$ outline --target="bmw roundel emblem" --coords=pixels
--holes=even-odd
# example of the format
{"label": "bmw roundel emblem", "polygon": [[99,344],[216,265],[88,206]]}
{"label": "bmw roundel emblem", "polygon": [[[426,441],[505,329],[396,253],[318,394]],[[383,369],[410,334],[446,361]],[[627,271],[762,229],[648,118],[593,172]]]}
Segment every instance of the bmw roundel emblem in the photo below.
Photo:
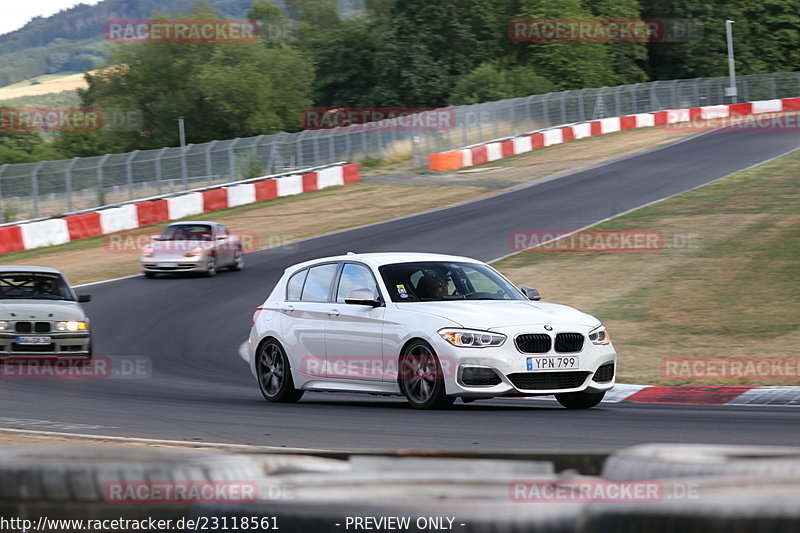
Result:
{"label": "bmw roundel emblem", "polygon": [[544,325],[544,329],[548,331],[552,331],[553,329],[554,328],[550,325]]}

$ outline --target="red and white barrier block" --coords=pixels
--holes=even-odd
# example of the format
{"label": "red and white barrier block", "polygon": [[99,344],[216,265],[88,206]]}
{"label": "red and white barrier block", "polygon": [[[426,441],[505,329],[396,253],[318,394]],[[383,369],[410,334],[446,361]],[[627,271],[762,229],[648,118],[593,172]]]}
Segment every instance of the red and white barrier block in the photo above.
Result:
{"label": "red and white barrier block", "polygon": [[304,173],[270,178],[213,188],[190,191],[178,195],[119,205],[63,217],[4,226],[0,226],[0,254],[66,243],[76,240],[133,229],[172,220],[195,216],[207,212],[305,192],[354,183],[360,181],[359,167],[357,163],[335,165]]}
{"label": "red and white barrier block", "polygon": [[556,127],[533,133],[528,133],[509,139],[489,142],[461,149],[429,154],[429,169],[436,171],[456,170],[489,162],[502,158],[521,154],[540,148],[559,144],[571,140],[638,128],[666,125],[689,121],[708,120],[765,113],[800,110],[800,98],[787,98],[743,103],[678,109],[616,117]]}
{"label": "red and white barrier block", "polygon": [[[730,385],[702,386],[684,385],[680,386],[616,384],[612,390],[608,391],[603,399],[603,403],[618,403],[622,402],[633,403],[700,405],[779,405],[800,407],[800,386],[760,386]],[[551,399],[551,396],[525,398],[531,400]]]}

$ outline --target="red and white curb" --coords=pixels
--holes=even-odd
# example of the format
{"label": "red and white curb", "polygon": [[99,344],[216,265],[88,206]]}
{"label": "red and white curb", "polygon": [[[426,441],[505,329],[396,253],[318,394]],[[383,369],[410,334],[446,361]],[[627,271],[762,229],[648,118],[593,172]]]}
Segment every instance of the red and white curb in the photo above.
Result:
{"label": "red and white curb", "polygon": [[523,134],[515,137],[496,140],[456,150],[429,154],[429,169],[436,171],[457,170],[525,153],[540,148],[563,143],[571,140],[632,129],[656,126],[664,126],[677,123],[726,118],[731,117],[800,110],[800,97],[731,104],[666,110],[652,113],[643,113],[559,126],[540,131]]}
{"label": "red and white curb", "polygon": [[[616,384],[612,390],[608,391],[603,399],[603,403],[639,403],[689,405],[769,405],[792,406],[800,407],[800,386],[733,386],[721,385],[717,386],[689,385],[670,386],[666,385],[646,385]],[[551,396],[542,396],[534,399],[551,398]]]}
{"label": "red and white curb", "polygon": [[360,181],[358,163],[338,163],[333,165],[287,174],[237,182],[160,197],[156,197],[113,206],[104,207],[63,217],[0,226],[0,254],[62,244],[81,239],[128,230],[226,208],[323,189],[331,186],[346,185]]}

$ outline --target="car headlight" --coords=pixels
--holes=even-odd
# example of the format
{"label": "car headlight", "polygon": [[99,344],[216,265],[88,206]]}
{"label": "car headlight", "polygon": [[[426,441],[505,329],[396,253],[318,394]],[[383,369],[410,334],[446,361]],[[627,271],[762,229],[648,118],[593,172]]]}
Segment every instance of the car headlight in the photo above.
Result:
{"label": "car headlight", "polygon": [[5,321],[0,321],[0,331],[1,331],[9,329],[9,322]]}
{"label": "car headlight", "polygon": [[610,335],[604,326],[598,326],[598,327],[589,332],[588,336],[591,342],[596,345],[607,345],[611,343]]}
{"label": "car headlight", "polygon": [[191,257],[204,254],[205,249],[202,247],[194,247],[196,248],[192,248],[189,252],[184,255],[186,257]]}
{"label": "car headlight", "polygon": [[149,254],[153,254],[154,252],[154,248],[150,247],[145,247],[144,249],[143,247],[142,253],[146,255]]}
{"label": "car headlight", "polygon": [[486,331],[462,329],[443,329],[438,332],[440,336],[451,344],[458,347],[471,347],[475,348],[494,347],[502,345],[506,339],[505,335]]}
{"label": "car headlight", "polygon": [[73,332],[78,331],[88,331],[88,324],[84,321],[61,321],[56,323],[56,329],[59,331],[69,331]]}

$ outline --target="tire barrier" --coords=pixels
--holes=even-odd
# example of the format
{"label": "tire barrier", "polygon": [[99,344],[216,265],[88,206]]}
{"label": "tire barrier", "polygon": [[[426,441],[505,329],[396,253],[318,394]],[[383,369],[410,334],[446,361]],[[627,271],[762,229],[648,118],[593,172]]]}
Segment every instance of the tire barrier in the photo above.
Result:
{"label": "tire barrier", "polygon": [[796,476],[800,483],[800,447],[783,447],[695,444],[646,444],[620,450],[611,455],[605,463],[602,474],[604,478],[615,479],[647,478],[662,479],[677,477],[730,475],[771,476],[789,475]]}
{"label": "tire barrier", "polygon": [[[569,470],[556,474],[550,461],[457,458],[356,456],[345,460],[286,454],[248,454],[147,447],[0,447],[0,518],[21,517],[36,525],[38,518],[83,520],[77,527],[61,526],[58,531],[80,531],[88,519],[171,519],[175,531],[205,530],[212,520],[229,528],[323,533],[359,530],[416,532],[438,530],[497,533],[528,532],[570,533],[627,532],[667,533],[795,532],[800,522],[800,475],[795,467],[800,461],[800,448],[696,445],[643,445],[616,452],[611,458],[631,458],[624,469],[610,459],[605,468],[624,477],[609,479],[581,475]],[[656,490],[640,499],[608,490],[626,483],[643,483]],[[674,478],[675,464],[695,465],[681,472],[711,472],[694,466],[712,466],[712,473]],[[215,486],[210,496],[187,498],[185,488]],[[576,486],[606,490],[604,497],[566,490]],[[244,497],[235,497],[231,487],[251,487]],[[782,470],[755,464],[783,463]],[[536,493],[517,490],[521,486],[538,488]],[[244,520],[248,527],[235,527]],[[667,478],[650,477],[667,473]]]}

